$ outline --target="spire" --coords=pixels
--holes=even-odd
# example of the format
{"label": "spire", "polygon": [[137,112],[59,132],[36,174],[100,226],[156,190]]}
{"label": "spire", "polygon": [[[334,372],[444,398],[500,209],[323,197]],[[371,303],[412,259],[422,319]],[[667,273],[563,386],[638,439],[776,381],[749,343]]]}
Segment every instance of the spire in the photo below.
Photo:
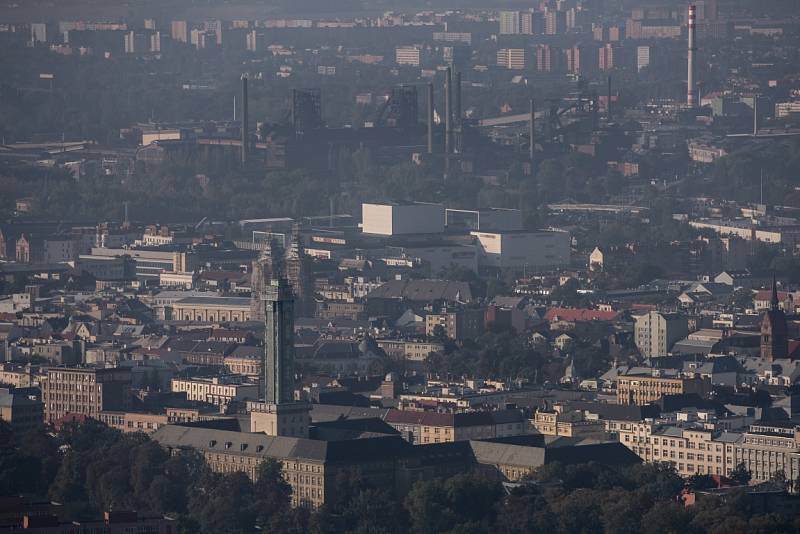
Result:
{"label": "spire", "polygon": [[779,300],[778,296],[776,278],[773,270],[772,292],[771,299],[771,309],[776,312],[779,308]]}

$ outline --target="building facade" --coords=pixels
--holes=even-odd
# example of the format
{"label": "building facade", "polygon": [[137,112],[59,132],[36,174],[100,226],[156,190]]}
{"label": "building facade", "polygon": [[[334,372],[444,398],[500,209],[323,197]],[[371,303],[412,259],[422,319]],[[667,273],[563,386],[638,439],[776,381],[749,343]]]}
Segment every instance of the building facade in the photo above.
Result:
{"label": "building facade", "polygon": [[68,414],[80,414],[97,419],[103,410],[127,410],[130,404],[131,369],[119,368],[102,369],[55,367],[48,370],[47,376],[42,379],[41,386],[45,422],[51,424]]}
{"label": "building facade", "polygon": [[686,318],[674,313],[664,313],[656,311],[652,311],[636,318],[635,329],[635,343],[640,353],[644,357],[666,356],[674,343],[688,335],[688,322]]}
{"label": "building facade", "polygon": [[638,455],[645,462],[663,462],[671,464],[681,476],[688,477],[696,474],[728,476],[737,465],[736,452],[741,435],[734,432],[727,432],[708,429],[698,425],[692,425],[684,427],[676,425],[661,425],[653,422],[641,421],[622,424],[618,430],[619,441]]}
{"label": "building facade", "polygon": [[645,375],[628,375],[617,378],[617,403],[622,404],[644,405],[657,401],[666,395],[679,395],[692,393],[705,397],[711,390],[711,383],[709,378],[693,377],[689,378],[679,377],[669,377]]}

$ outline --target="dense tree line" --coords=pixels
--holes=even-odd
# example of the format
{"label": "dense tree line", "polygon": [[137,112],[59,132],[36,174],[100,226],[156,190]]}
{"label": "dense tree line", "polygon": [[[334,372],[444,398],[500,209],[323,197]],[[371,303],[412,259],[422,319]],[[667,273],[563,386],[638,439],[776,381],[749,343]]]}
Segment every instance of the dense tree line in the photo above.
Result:
{"label": "dense tree line", "polygon": [[[176,519],[178,532],[248,534],[256,532],[332,534],[467,533],[498,532],[504,534],[547,532],[562,534],[591,533],[752,533],[777,534],[800,530],[800,517],[756,513],[749,497],[742,490],[722,499],[709,497],[688,508],[679,500],[682,489],[710,487],[709,477],[694,477],[686,483],[669,466],[645,464],[627,468],[614,468],[592,463],[577,465],[546,464],[520,484],[506,489],[495,479],[480,471],[464,473],[449,478],[418,481],[404,498],[394,497],[392,489],[370,486],[357,470],[339,473],[323,507],[315,512],[290,507],[291,488],[281,477],[279,463],[272,461],[262,463],[259,480],[253,484],[243,473],[213,474],[199,455],[187,452],[173,457],[143,435],[123,434],[91,421],[79,426],[71,426],[54,435],[38,432],[16,437],[7,427],[0,428],[0,495],[27,494],[63,502],[67,517],[90,517],[103,509],[132,510],[148,514],[165,514]],[[736,475],[746,483],[747,472]]]}

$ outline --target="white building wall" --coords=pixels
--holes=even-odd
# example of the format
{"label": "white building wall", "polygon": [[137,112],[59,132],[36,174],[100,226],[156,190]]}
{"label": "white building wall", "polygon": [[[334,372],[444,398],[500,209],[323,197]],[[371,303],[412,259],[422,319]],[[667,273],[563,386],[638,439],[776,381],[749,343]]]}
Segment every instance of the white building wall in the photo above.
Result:
{"label": "white building wall", "polygon": [[362,229],[364,233],[383,235],[421,234],[444,233],[445,216],[444,207],[439,204],[416,203],[412,204],[366,204],[362,205]]}
{"label": "white building wall", "polygon": [[481,259],[484,265],[503,269],[510,268],[519,269],[523,268],[532,272],[548,270],[568,265],[570,257],[570,237],[567,232],[547,231],[535,232],[510,232],[506,233],[490,232],[472,232],[479,242],[482,254]]}

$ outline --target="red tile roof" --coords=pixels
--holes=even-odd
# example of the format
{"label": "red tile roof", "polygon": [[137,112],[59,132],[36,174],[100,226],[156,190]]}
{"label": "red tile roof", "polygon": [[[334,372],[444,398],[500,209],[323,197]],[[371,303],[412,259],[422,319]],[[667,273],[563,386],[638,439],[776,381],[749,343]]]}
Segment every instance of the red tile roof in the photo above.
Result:
{"label": "red tile roof", "polygon": [[545,320],[550,321],[556,320],[575,321],[610,321],[615,319],[619,316],[619,312],[613,311],[606,311],[578,308],[557,308],[549,308],[545,315]]}

